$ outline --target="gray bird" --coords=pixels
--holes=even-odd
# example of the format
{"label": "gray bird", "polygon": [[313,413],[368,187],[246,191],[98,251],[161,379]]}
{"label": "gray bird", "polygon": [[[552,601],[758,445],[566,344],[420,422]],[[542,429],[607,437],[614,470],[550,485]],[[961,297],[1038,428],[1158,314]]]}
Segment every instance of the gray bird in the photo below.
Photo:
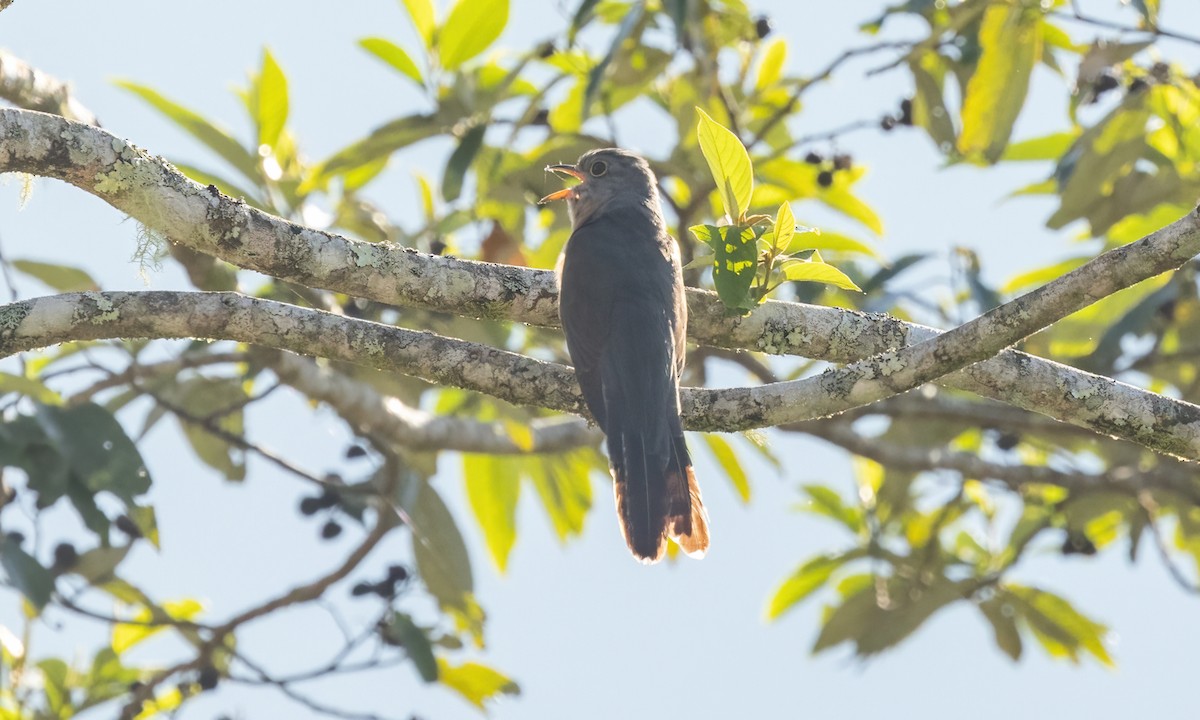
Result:
{"label": "gray bird", "polygon": [[707,516],[693,471],[681,424],[678,385],[684,364],[687,315],[678,247],[667,231],[659,203],[656,180],[644,158],[620,149],[599,149],[584,154],[575,165],[551,165],[547,170],[576,177],[581,184],[547,195],[540,203],[566,198],[573,228],[558,267],[560,313],[568,348],[587,407],[606,436],[619,522],[625,539],[634,557],[651,564],[662,558],[669,536],[691,557],[703,557],[710,543]]}

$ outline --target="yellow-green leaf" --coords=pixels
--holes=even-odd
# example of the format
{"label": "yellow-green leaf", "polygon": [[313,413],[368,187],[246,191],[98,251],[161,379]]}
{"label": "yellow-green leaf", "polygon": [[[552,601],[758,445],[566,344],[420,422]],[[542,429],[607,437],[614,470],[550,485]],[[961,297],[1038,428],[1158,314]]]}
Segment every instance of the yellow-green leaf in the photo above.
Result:
{"label": "yellow-green leaf", "polygon": [[753,172],[750,158],[745,148],[736,135],[715,121],[698,106],[696,110],[699,117],[697,133],[699,143],[717,187],[727,214],[735,222],[744,216],[749,207],[753,188]]}
{"label": "yellow-green leaf", "polygon": [[28,260],[16,260],[11,263],[13,268],[22,273],[35,278],[51,288],[60,292],[76,292],[100,289],[93,278],[86,271],[73,267]]}
{"label": "yellow-green leaf", "polygon": [[845,558],[838,556],[818,556],[806,562],[794,571],[792,575],[782,582],[769,600],[766,615],[768,620],[775,620],[820,588],[829,580],[835,570],[843,564]]}
{"label": "yellow-green leaf", "polygon": [[285,75],[269,50],[264,49],[261,73],[258,79],[256,116],[259,132],[259,144],[272,146],[276,144],[287,120],[289,109],[288,87]]}
{"label": "yellow-green leaf", "polygon": [[808,260],[797,260],[793,259],[785,262],[782,267],[785,278],[790,281],[807,281],[824,283],[843,289],[862,292],[860,288],[847,276],[835,267],[823,262]]}
{"label": "yellow-green leaf", "polygon": [[784,252],[791,244],[796,232],[796,223],[794,215],[788,202],[780,204],[775,222],[772,244],[775,253]]}
{"label": "yellow-green leaf", "polygon": [[435,15],[432,0],[403,0],[405,6],[416,31],[424,43],[426,49],[432,48],[436,27]]}
{"label": "yellow-green leaf", "polygon": [[768,44],[763,54],[759,67],[755,85],[756,90],[761,91],[775,84],[780,78],[787,54],[787,45],[785,39],[777,38]]}
{"label": "yellow-green leaf", "polygon": [[994,163],[1001,157],[1026,98],[1033,68],[1039,61],[1042,52],[1043,34],[1040,27],[1042,15],[1041,10],[1026,10],[1022,3],[991,3],[984,14],[979,33],[981,56],[967,86],[962,111],[962,132],[958,141],[958,151],[970,158],[981,158]]}
{"label": "yellow-green leaf", "polygon": [[115,81],[116,85],[135,94],[219,155],[249,179],[257,180],[259,175],[256,156],[248,151],[223,128],[211,122],[199,114],[168,99],[153,89],[128,81]]}
{"label": "yellow-green leaf", "polygon": [[452,689],[479,709],[485,709],[485,702],[499,695],[510,695],[515,696],[520,694],[520,688],[514,681],[494,669],[478,663],[468,662],[458,666],[452,665],[442,658],[437,658],[438,676],[441,683]]}
{"label": "yellow-green leaf", "polygon": [[449,70],[455,70],[467,61],[481,53],[499,37],[508,21],[509,11],[509,0],[459,0],[454,6],[441,30],[437,43],[442,66]]}
{"label": "yellow-green leaf", "polygon": [[475,454],[463,454],[464,482],[468,499],[477,521],[484,535],[485,543],[498,569],[502,573],[506,570],[507,560],[516,539],[516,510],[520,492],[520,459],[515,457],[496,456]]}
{"label": "yellow-green leaf", "polygon": [[749,502],[751,495],[751,490],[747,475],[738,458],[731,444],[718,434],[706,433],[703,437],[711,452],[734,487],[743,502]]}
{"label": "yellow-green leaf", "polygon": [[362,38],[358,43],[362,48],[412,80],[419,86],[423,85],[423,76],[415,62],[403,48],[386,39],[377,37]]}

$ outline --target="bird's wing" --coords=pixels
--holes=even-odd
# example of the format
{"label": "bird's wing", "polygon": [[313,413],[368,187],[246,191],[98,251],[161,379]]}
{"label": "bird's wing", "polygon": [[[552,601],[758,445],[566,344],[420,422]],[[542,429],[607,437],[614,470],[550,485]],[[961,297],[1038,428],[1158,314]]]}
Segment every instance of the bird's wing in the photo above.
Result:
{"label": "bird's wing", "polygon": [[615,283],[606,273],[597,271],[613,261],[598,228],[590,225],[579,228],[572,234],[564,253],[560,274],[559,310],[570,356],[586,403],[600,428],[607,432],[599,365],[611,331],[611,311],[617,288]]}

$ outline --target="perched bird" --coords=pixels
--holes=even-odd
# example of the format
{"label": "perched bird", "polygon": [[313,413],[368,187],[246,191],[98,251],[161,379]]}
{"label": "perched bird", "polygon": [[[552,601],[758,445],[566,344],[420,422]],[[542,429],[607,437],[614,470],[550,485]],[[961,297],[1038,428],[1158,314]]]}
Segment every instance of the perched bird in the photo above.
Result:
{"label": "perched bird", "polygon": [[540,203],[566,198],[573,228],[558,267],[560,313],[568,348],[587,407],[606,436],[619,522],[627,544],[636,559],[652,564],[663,557],[669,535],[689,556],[701,558],[709,546],[708,520],[685,441],[680,416],[678,386],[684,363],[687,312],[678,246],[667,232],[659,201],[656,180],[644,158],[620,149],[599,149],[584,154],[575,165],[550,165],[547,170],[575,177],[581,184],[547,195]]}

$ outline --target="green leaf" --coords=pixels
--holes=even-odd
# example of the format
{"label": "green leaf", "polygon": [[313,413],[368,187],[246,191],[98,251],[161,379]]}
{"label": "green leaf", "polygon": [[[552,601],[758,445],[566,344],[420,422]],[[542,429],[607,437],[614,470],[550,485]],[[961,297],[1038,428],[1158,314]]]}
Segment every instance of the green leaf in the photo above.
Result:
{"label": "green leaf", "polygon": [[201,461],[224,475],[229,480],[236,481],[245,480],[246,471],[244,451],[224,437],[209,430],[207,426],[214,426],[224,433],[239,437],[244,434],[244,413],[241,407],[248,398],[244,384],[236,377],[223,378],[195,377],[161,391],[161,395],[173,405],[187,412],[188,418],[180,417],[179,423],[192,448]]}
{"label": "green leaf", "polygon": [[39,405],[36,417],[39,424],[67,460],[72,471],[87,489],[93,493],[108,491],[131,505],[136,497],[150,490],[151,479],[141,455],[122,427],[111,414],[101,406],[91,402],[69,408]]}
{"label": "green leaf", "polygon": [[1130,0],[1130,3],[1142,14],[1145,26],[1152,29],[1157,27],[1160,8],[1160,0]]}
{"label": "green leaf", "polygon": [[440,32],[437,43],[441,65],[448,70],[454,70],[489,47],[501,34],[508,21],[509,11],[509,0],[457,0]]}
{"label": "green leaf", "polygon": [[1057,160],[1065,154],[1079,137],[1079,132],[1067,131],[1043,136],[1008,145],[1001,158],[1007,161],[1040,161]]}
{"label": "green leaf", "polygon": [[865,255],[883,263],[883,258],[868,244],[843,234],[823,230],[819,231],[812,230],[807,232],[798,232],[794,237],[789,247],[784,248],[784,252],[795,253],[804,250],[813,249],[825,252],[855,254]]}
{"label": "green leaf", "polygon": [[1023,644],[1016,624],[1017,612],[1013,605],[1005,602],[1001,594],[991,599],[978,604],[978,607],[992,628],[997,646],[1014,661],[1020,660],[1023,648]]}
{"label": "green leaf", "polygon": [[11,263],[13,268],[22,273],[35,278],[55,290],[62,292],[96,291],[100,288],[93,278],[85,271],[77,268],[62,265],[26,260],[16,260]]}
{"label": "green leaf", "polygon": [[780,78],[787,55],[787,42],[781,38],[777,38],[767,44],[760,63],[755,83],[755,90],[760,92],[776,84]]}
{"label": "green leaf", "polygon": [[864,518],[861,509],[846,505],[839,494],[831,488],[821,485],[809,484],[801,487],[810,499],[805,509],[816,514],[822,515],[840,523],[852,532],[857,533],[864,531]]}
{"label": "green leaf", "polygon": [[133,93],[145,101],[232,165],[247,178],[256,181],[259,176],[257,157],[241,145],[227,131],[194,112],[166,98],[151,88],[129,81],[115,81],[117,86]]}
{"label": "green leaf", "polygon": [[54,578],[50,571],[42,566],[16,543],[6,537],[0,540],[0,564],[6,573],[9,584],[15,588],[39,611],[49,602],[54,589]]}
{"label": "green leaf", "polygon": [[516,539],[516,511],[520,493],[520,459],[512,456],[498,456],[474,454],[463,454],[463,473],[467,497],[484,536],[485,543],[499,571],[505,573],[508,557]]}
{"label": "green leaf", "polygon": [[696,107],[698,118],[697,135],[700,146],[721,197],[727,214],[732,221],[738,222],[748,210],[753,190],[753,171],[750,157],[738,137],[715,121],[700,108]]}
{"label": "green leaf", "polygon": [[601,86],[606,71],[619,52],[624,42],[631,34],[641,20],[645,7],[644,3],[636,3],[630,10],[620,24],[610,43],[609,49],[601,61],[589,70],[586,81],[582,104],[582,116],[586,117],[589,113]]}
{"label": "green leaf", "polygon": [[393,152],[407,146],[440,133],[442,129],[433,116],[413,115],[394,120],[372,131],[370,135],[342,149],[323,162],[301,186],[300,193],[323,187],[333,177],[387,160]]}
{"label": "green leaf", "polygon": [[[455,609],[463,613],[471,612],[473,604],[473,581],[470,560],[465,543],[452,515],[442,499],[427,481],[411,477],[405,484],[401,504],[407,514],[413,537],[414,555],[419,573],[427,588],[443,608]],[[415,490],[408,490],[414,483],[418,484]],[[415,495],[411,500],[407,494]]]}
{"label": "green leaf", "polygon": [[826,263],[811,260],[800,260],[792,258],[784,262],[781,267],[786,279],[790,281],[805,281],[825,283],[842,289],[861,292],[863,291],[844,273],[833,266]]}
{"label": "green leaf", "polygon": [[723,226],[701,225],[690,228],[694,235],[714,251],[713,280],[720,299],[726,307],[735,310],[744,310],[754,306],[755,300],[749,292],[757,271],[757,245],[752,229],[735,226]]}
{"label": "green leaf", "polygon": [[586,25],[591,20],[594,15],[595,7],[599,4],[599,0],[582,0],[573,15],[569,30],[569,39],[573,42],[576,33]]}
{"label": "green leaf", "polygon": [[24,395],[44,404],[51,405],[63,405],[62,395],[35,379],[0,371],[0,394],[17,393]]}
{"label": "green leaf", "polygon": [[485,702],[494,698],[498,695],[506,695],[515,696],[520,694],[520,687],[508,677],[489,667],[473,662],[468,662],[458,666],[450,665],[445,659],[437,658],[437,669],[441,683],[450,688],[481,710],[485,709]]}
{"label": "green leaf", "polygon": [[116,654],[120,655],[141,642],[169,627],[167,623],[155,625],[144,624],[156,619],[180,622],[193,621],[203,612],[204,606],[198,601],[191,598],[177,601],[169,601],[153,608],[143,607],[129,619],[136,622],[117,623],[113,628],[111,644],[112,649]]}
{"label": "green leaf", "polygon": [[102,546],[91,549],[81,554],[75,563],[69,568],[69,572],[82,578],[93,585],[106,583],[113,580],[115,570],[128,554],[132,544],[121,546]]}
{"label": "green leaf", "polygon": [[772,243],[773,250],[776,255],[786,251],[791,245],[796,232],[796,221],[789,202],[784,202],[779,207],[775,221]]}
{"label": "green leaf", "polygon": [[941,152],[948,153],[954,149],[957,133],[950,113],[946,106],[943,91],[946,60],[935,52],[927,52],[920,56],[919,60],[910,61],[909,65],[914,80],[915,92],[912,103],[912,118],[915,125],[925,130]]}
{"label": "green leaf", "polygon": [[386,39],[377,37],[360,39],[359,44],[362,48],[412,80],[419,86],[423,87],[424,81],[421,71],[409,54],[401,47]]}
{"label": "green leaf", "polygon": [[606,463],[595,448],[582,448],[569,453],[544,457],[528,464],[525,469],[545,509],[560,542],[564,542],[570,537],[581,533],[591,504],[592,490],[590,476],[593,470],[606,469]]}
{"label": "green leaf", "polygon": [[788,578],[780,584],[769,601],[766,614],[769,620],[775,620],[825,585],[834,572],[845,562],[846,556],[817,556],[804,563]]}
{"label": "green leaf", "polygon": [[259,144],[274,147],[277,143],[287,120],[289,109],[288,87],[285,74],[270,52],[264,47],[261,72],[258,79],[255,117],[259,132]]}
{"label": "green leaf", "polygon": [[1040,10],[1026,8],[1021,3],[989,3],[978,32],[982,55],[966,87],[962,111],[962,131],[958,141],[958,151],[969,158],[981,157],[992,164],[1001,157],[1026,98],[1033,69],[1041,57],[1043,37],[1040,27],[1042,14]]}
{"label": "green leaf", "polygon": [[480,124],[470,128],[464,135],[449,159],[442,179],[442,197],[447,202],[452,202],[460,196],[465,175],[482,146],[485,133],[487,128],[486,124]]}
{"label": "green leaf", "polygon": [[393,612],[385,630],[385,635],[389,641],[394,642],[404,647],[409,659],[413,662],[421,677],[427,684],[439,680],[439,664],[434,655],[429,637],[424,629],[416,625],[409,615],[399,612]]}
{"label": "green leaf", "polygon": [[432,48],[436,29],[436,24],[433,4],[432,0],[403,0],[405,6],[416,31],[427,49]]}
{"label": "green leaf", "polygon": [[737,456],[731,444],[719,435],[711,433],[705,433],[702,437],[744,503],[750,502],[751,490],[748,477]]}
{"label": "green leaf", "polygon": [[1062,597],[1040,589],[1011,585],[1006,587],[1015,603],[1019,605],[1022,617],[1027,621],[1037,638],[1052,655],[1067,657],[1078,663],[1081,649],[1091,654],[1104,665],[1111,667],[1115,664],[1103,643],[1108,630],[1105,626],[1084,616]]}
{"label": "green leaf", "polygon": [[53,713],[53,717],[70,717],[74,714],[71,699],[71,688],[68,684],[70,669],[64,660],[57,658],[48,658],[38,662],[36,666],[40,671],[42,682],[42,688],[46,698],[48,709]]}

